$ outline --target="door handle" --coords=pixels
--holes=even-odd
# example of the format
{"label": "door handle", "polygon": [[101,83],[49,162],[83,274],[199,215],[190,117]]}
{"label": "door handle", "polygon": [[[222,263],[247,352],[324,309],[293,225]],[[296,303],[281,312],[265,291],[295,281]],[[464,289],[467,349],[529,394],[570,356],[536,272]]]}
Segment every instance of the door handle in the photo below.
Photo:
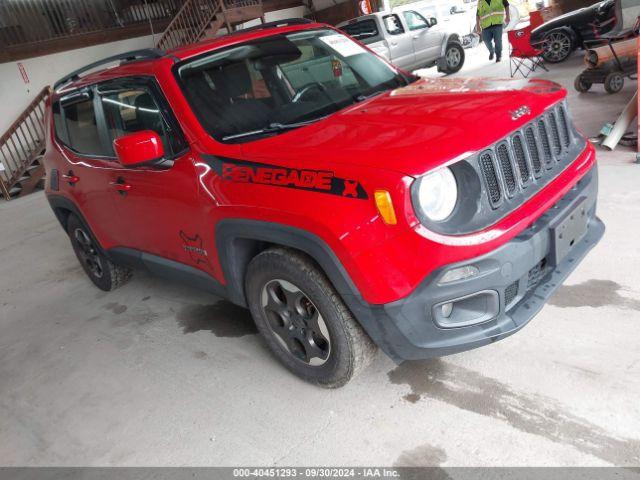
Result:
{"label": "door handle", "polygon": [[391,46],[396,46],[399,44],[396,42],[390,42]]}
{"label": "door handle", "polygon": [[412,38],[416,40],[420,37],[418,35],[414,35]]}
{"label": "door handle", "polygon": [[114,182],[110,182],[110,185],[117,191],[121,194],[124,195],[129,191],[131,190],[132,186],[124,181],[124,179],[120,178],[118,180]]}
{"label": "door handle", "polygon": [[70,186],[72,186],[77,183],[80,179],[78,176],[74,175],[72,171],[70,171],[66,174],[63,174],[62,177]]}

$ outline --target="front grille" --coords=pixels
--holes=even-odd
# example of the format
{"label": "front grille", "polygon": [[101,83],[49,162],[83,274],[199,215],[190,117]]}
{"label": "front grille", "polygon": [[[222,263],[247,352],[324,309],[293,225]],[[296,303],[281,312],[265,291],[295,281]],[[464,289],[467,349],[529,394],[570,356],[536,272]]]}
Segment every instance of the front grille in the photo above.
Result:
{"label": "front grille", "polygon": [[494,209],[498,207],[503,199],[503,191],[506,200],[513,197],[531,181],[546,183],[552,179],[554,174],[550,173],[556,163],[560,163],[564,158],[571,144],[571,124],[562,104],[558,104],[549,111],[496,145],[480,154],[478,159],[481,172],[484,179],[489,202]]}
{"label": "front grille", "polygon": [[518,281],[515,281],[506,288],[504,293],[505,299],[505,307],[508,307],[513,301],[516,297],[518,293]]}

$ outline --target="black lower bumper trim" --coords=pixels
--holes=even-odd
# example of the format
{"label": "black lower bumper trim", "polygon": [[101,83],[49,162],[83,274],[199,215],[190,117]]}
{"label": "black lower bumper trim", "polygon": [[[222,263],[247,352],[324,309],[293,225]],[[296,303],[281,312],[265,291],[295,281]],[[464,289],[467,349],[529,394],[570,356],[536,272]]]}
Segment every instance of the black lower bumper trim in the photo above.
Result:
{"label": "black lower bumper trim", "polygon": [[[444,267],[434,272],[409,296],[399,301],[380,306],[365,305],[356,301],[349,302],[354,314],[366,324],[375,326],[374,341],[396,362],[442,356],[464,351],[494,342],[515,333],[527,324],[540,310],[552,294],[603,236],[605,227],[595,214],[597,191],[597,172],[594,167],[578,184],[524,232],[503,246],[481,257]],[[496,311],[489,320],[479,315],[481,323],[447,329],[434,318],[434,309],[453,299],[468,299],[478,293],[489,297],[485,292],[496,292],[500,305],[490,307]],[[558,262],[555,258],[553,230],[559,220],[575,209],[576,205],[584,206],[587,215],[585,232]],[[478,268],[478,275],[444,285],[437,283],[447,270],[471,264]]]}

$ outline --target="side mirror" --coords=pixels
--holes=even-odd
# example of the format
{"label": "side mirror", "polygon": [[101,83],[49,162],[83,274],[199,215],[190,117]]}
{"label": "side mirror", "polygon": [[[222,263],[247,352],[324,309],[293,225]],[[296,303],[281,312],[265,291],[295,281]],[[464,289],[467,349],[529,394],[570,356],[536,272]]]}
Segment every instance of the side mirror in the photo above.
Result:
{"label": "side mirror", "polygon": [[429,20],[429,26],[432,27],[436,25],[437,25],[438,22],[436,18],[435,17],[431,17]]}
{"label": "side mirror", "polygon": [[151,130],[145,130],[123,136],[114,140],[113,146],[119,162],[124,166],[134,166],[161,159],[164,155],[164,150],[162,142],[157,133]]}

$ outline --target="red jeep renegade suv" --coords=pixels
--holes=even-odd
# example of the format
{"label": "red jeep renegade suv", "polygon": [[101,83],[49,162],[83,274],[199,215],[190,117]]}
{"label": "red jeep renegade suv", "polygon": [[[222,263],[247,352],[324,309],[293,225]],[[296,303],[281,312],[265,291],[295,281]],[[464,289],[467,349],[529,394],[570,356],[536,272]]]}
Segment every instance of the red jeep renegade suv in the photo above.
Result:
{"label": "red jeep renegade suv", "polygon": [[[272,351],[290,370],[306,380],[328,387],[342,386],[369,361],[377,346],[397,362],[455,353],[494,342],[518,331],[541,309],[547,299],[603,235],[604,225],[595,215],[597,182],[594,149],[572,125],[561,86],[545,81],[462,79],[422,80],[402,72],[349,37],[328,26],[300,19],[269,24],[171,51],[139,50],[92,64],[56,82],[47,115],[47,197],[88,277],[102,290],[112,290],[130,278],[130,269],[138,267],[201,287],[249,309]],[[88,73],[115,61],[120,65]]]}

